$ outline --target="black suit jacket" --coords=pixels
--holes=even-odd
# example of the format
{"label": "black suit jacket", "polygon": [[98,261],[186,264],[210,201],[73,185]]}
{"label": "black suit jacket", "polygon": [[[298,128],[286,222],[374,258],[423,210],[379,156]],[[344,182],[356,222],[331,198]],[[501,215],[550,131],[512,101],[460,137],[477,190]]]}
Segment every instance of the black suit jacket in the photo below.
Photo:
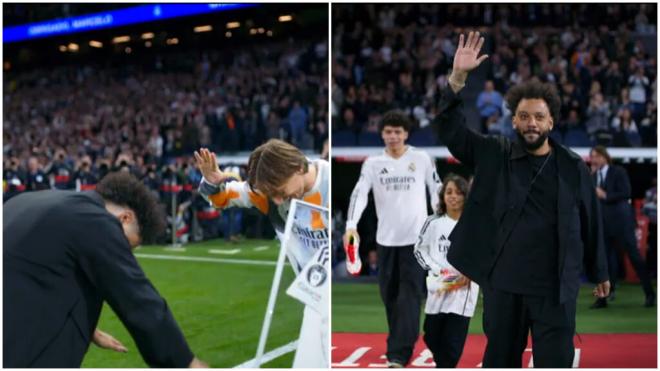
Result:
{"label": "black suit jacket", "polygon": [[[634,228],[635,223],[634,212],[632,206],[629,202],[631,195],[631,187],[629,178],[625,169],[616,165],[609,165],[609,167],[604,182],[601,186],[608,196],[604,199],[600,200],[605,235],[609,236],[620,234],[627,229]],[[597,184],[597,174],[593,174],[593,178],[594,184]]]}
{"label": "black suit jacket", "polygon": [[[435,121],[439,131],[441,141],[446,144],[453,156],[472,169],[475,175],[473,185],[462,216],[450,235],[451,245],[448,255],[449,262],[465,275],[481,285],[489,285],[489,276],[503,247],[522,211],[529,189],[518,179],[520,171],[515,170],[529,167],[518,167],[527,155],[520,144],[501,137],[484,136],[466,128],[462,111],[463,100],[448,87],[443,90],[440,102],[440,113]],[[598,202],[588,169],[580,157],[568,149],[551,141],[558,167],[558,264],[559,290],[557,294],[560,302],[576,298],[580,283],[580,275],[584,268],[589,279],[596,284],[607,280],[607,267],[602,234],[602,225]],[[531,180],[531,172],[525,176]]]}
{"label": "black suit jacket", "polygon": [[100,315],[103,301],[107,301],[134,338],[141,354],[147,364],[153,367],[187,367],[192,360],[193,356],[165,301],[148,280],[131,251],[118,219],[106,211],[103,200],[96,192],[41,191],[22,194],[13,198],[4,204],[3,213],[4,248],[3,253],[3,337],[4,367],[79,367],[91,340]]}

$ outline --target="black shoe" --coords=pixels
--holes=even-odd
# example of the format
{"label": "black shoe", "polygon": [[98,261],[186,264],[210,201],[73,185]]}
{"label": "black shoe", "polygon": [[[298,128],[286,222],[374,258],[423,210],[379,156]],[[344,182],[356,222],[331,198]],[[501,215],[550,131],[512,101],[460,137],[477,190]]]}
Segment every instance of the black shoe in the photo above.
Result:
{"label": "black shoe", "polygon": [[605,298],[598,298],[590,307],[590,309],[594,309],[607,308],[608,304],[607,303],[607,299]]}
{"label": "black shoe", "polygon": [[614,291],[610,291],[610,293],[608,297],[607,296],[607,300],[611,302],[614,301],[615,301],[616,295],[615,297],[615,293]]}
{"label": "black shoe", "polygon": [[644,303],[644,307],[654,307],[655,305],[655,303],[656,295],[652,293],[652,294],[647,295]]}

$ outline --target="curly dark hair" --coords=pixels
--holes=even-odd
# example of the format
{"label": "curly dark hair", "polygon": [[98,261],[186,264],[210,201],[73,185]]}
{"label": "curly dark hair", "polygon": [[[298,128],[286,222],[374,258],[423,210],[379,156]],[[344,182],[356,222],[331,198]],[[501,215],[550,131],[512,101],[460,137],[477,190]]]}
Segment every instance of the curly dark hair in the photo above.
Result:
{"label": "curly dark hair", "polygon": [[379,126],[379,131],[382,132],[385,126],[397,127],[401,127],[404,131],[409,132],[412,125],[408,115],[398,110],[391,110],[386,112],[383,116]]}
{"label": "curly dark hair", "polygon": [[550,83],[542,83],[536,80],[532,80],[515,86],[508,91],[506,95],[506,102],[509,108],[515,116],[518,105],[522,99],[543,99],[547,105],[554,123],[558,125],[561,106],[561,100],[555,86]]}
{"label": "curly dark hair", "polygon": [[108,174],[97,184],[96,191],[105,200],[116,204],[120,206],[130,208],[136,215],[140,231],[142,242],[146,244],[154,243],[159,236],[164,232],[166,219],[164,211],[155,195],[140,181],[128,172],[121,171]]}
{"label": "curly dark hair", "polygon": [[453,173],[449,173],[443,180],[443,186],[438,190],[439,202],[436,209],[437,215],[442,215],[446,213],[446,204],[444,200],[444,196],[446,192],[448,184],[452,181],[466,199],[468,194],[469,188],[469,184],[467,180],[461,176]]}

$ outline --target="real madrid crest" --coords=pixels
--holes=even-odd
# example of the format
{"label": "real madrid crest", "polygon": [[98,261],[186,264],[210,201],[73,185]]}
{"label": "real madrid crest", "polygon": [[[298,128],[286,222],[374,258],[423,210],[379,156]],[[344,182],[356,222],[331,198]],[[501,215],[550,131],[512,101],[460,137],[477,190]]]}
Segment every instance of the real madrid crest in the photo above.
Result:
{"label": "real madrid crest", "polygon": [[415,162],[411,162],[408,168],[409,171],[411,172],[415,172],[416,168],[415,164],[413,163]]}

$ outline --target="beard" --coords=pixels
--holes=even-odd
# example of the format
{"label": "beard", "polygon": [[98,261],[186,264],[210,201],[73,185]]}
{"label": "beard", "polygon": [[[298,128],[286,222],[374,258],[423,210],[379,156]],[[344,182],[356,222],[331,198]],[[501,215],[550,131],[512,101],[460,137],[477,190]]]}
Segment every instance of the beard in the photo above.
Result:
{"label": "beard", "polygon": [[[541,147],[545,142],[549,135],[549,130],[545,131],[535,130],[529,130],[522,132],[519,128],[516,132],[517,137],[520,143],[524,146],[526,150],[530,151],[534,151]],[[529,141],[525,138],[525,134],[529,134],[530,133],[534,133],[538,136],[534,141]]]}

